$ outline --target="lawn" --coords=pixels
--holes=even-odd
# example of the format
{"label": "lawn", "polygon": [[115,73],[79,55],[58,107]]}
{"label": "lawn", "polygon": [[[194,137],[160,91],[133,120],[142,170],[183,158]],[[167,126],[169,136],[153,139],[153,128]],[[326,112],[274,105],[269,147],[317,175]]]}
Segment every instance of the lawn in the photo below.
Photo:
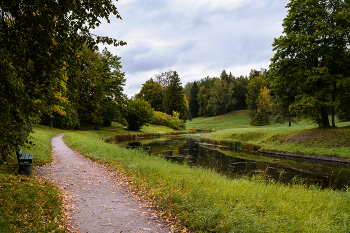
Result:
{"label": "lawn", "polygon": [[350,157],[350,122],[336,122],[337,127],[325,128],[319,128],[314,124],[303,119],[298,121],[297,124],[292,124],[292,127],[288,127],[288,123],[283,124],[275,123],[265,126],[250,126],[249,110],[233,111],[223,116],[195,118],[187,123],[187,129],[211,129],[215,131],[204,136],[208,138],[212,138],[217,140],[221,139],[225,139],[252,143],[261,146],[261,150],[271,150],[307,154],[312,154],[342,157]]}

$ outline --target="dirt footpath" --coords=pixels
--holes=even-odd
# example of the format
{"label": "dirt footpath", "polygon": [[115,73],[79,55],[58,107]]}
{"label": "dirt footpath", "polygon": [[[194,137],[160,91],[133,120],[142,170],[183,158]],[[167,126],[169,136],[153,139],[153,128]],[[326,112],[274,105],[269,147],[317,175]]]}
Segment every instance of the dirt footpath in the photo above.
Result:
{"label": "dirt footpath", "polygon": [[54,137],[51,141],[54,162],[42,167],[37,167],[35,174],[39,177],[47,179],[58,186],[62,192],[66,208],[69,213],[68,217],[69,231],[76,232],[99,232],[103,233],[112,232],[124,233],[129,232],[172,232],[170,228],[164,225],[157,217],[156,213],[147,207],[147,203],[141,201],[134,197],[126,185],[124,180],[113,173],[108,171],[105,167],[88,159],[67,147],[62,140],[63,134]]}

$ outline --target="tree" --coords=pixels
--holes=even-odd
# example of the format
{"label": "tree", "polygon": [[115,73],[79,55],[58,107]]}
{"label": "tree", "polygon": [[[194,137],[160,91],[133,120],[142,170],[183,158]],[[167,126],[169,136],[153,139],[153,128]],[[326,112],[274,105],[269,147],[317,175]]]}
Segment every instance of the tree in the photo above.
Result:
{"label": "tree", "polygon": [[0,154],[3,159],[19,145],[25,144],[28,140],[29,135],[32,130],[32,125],[38,122],[41,114],[47,110],[59,95],[61,82],[65,78],[57,74],[65,66],[65,62],[72,56],[76,55],[74,50],[86,41],[92,46],[99,42],[113,43],[115,45],[124,45],[124,42],[105,37],[98,36],[94,39],[89,30],[99,25],[101,19],[106,19],[109,23],[109,16],[113,14],[121,18],[111,0],[102,0],[97,2],[85,0],[67,1],[61,1],[49,0],[45,1],[37,0],[13,0],[9,1],[1,1],[0,6],[1,21],[0,26],[0,68],[1,72],[0,85],[0,126],[1,130],[0,139]]}
{"label": "tree", "polygon": [[191,114],[191,117],[194,118],[198,117],[199,107],[198,100],[198,96],[199,90],[197,82],[195,82],[197,81],[193,82],[192,89],[191,87],[190,93],[189,110]]}
{"label": "tree", "polygon": [[188,82],[184,87],[183,92],[185,96],[187,101],[190,102],[191,96],[191,90],[193,86],[194,82]]}
{"label": "tree", "polygon": [[74,64],[69,66],[70,68],[68,83],[68,89],[69,99],[77,111],[80,119],[81,123],[89,123],[93,124],[102,125],[103,121],[101,114],[103,108],[102,103],[105,97],[105,93],[101,87],[103,86],[102,79],[103,68],[99,53],[90,48],[85,46],[78,52],[79,61]]}
{"label": "tree", "polygon": [[270,98],[270,94],[268,89],[266,87],[262,87],[260,91],[259,96],[257,100],[257,109],[255,109],[252,115],[251,124],[252,125],[259,126],[268,125],[269,123],[269,118],[272,112],[273,108],[273,104]]}
{"label": "tree", "polygon": [[151,122],[154,116],[154,111],[151,106],[148,102],[142,99],[131,99],[127,102],[127,106],[125,111],[126,113],[126,120],[129,124],[128,128],[131,130],[139,130],[141,126]]}
{"label": "tree", "polygon": [[258,107],[258,99],[262,88],[267,87],[268,83],[263,77],[256,77],[250,81],[247,87],[246,102],[248,106],[248,108],[252,110],[256,110]]}
{"label": "tree", "polygon": [[102,83],[106,98],[111,101],[114,101],[120,104],[124,103],[126,98],[125,94],[123,94],[123,87],[126,81],[125,76],[125,72],[121,72],[122,66],[121,61],[121,57],[114,55],[105,48],[102,52],[100,56],[102,63]]}
{"label": "tree", "polygon": [[247,88],[249,81],[246,77],[242,76],[238,77],[240,78],[235,79],[234,85],[233,96],[233,97],[236,101],[236,103],[234,109],[239,110],[246,109],[247,107],[246,100]]}
{"label": "tree", "polygon": [[57,113],[59,112],[54,112],[50,115],[51,114],[42,114],[40,124],[46,125],[50,125],[53,127],[63,129],[73,129],[77,128],[80,124],[80,121],[77,112],[73,106],[70,102],[66,102],[62,104],[63,106],[64,111]]}
{"label": "tree", "polygon": [[335,126],[335,110],[338,101],[341,97],[342,89],[347,88],[342,85],[349,77],[349,57],[350,55],[348,47],[350,40],[349,34],[350,28],[350,16],[349,12],[350,2],[341,0],[321,0],[317,1],[307,0],[293,0],[288,3],[288,13],[283,23],[284,30],[283,35],[274,40],[273,47],[275,54],[271,61],[271,74],[269,79],[276,94],[278,103],[286,108],[289,104],[289,110],[293,113],[299,113],[310,119],[322,127],[326,127],[330,126],[328,115],[332,113],[332,125]]}
{"label": "tree", "polygon": [[231,82],[230,77],[225,70],[223,70],[220,76],[220,78],[222,81],[227,83],[228,84],[229,84],[230,80]]}
{"label": "tree", "polygon": [[173,115],[173,112],[177,112],[180,113],[180,119],[185,120],[187,119],[188,105],[188,103],[183,93],[183,88],[178,74],[175,70],[169,78],[169,82],[168,86],[166,86],[165,90],[165,94],[163,102],[163,107],[165,111],[168,115]]}
{"label": "tree", "polygon": [[125,96],[122,93],[125,82],[124,74],[120,69],[122,68],[119,56],[114,56],[108,51],[104,49],[101,54],[97,51],[86,46],[83,46],[78,53],[78,60],[69,61],[70,66],[69,70],[68,89],[68,95],[69,99],[79,114],[79,118],[82,123],[87,123],[108,126],[114,121],[118,121],[118,104],[123,104]]}
{"label": "tree", "polygon": [[142,87],[140,91],[136,96],[136,98],[141,98],[145,100],[151,104],[152,108],[156,111],[160,111],[164,112],[163,105],[164,93],[164,89],[160,84],[156,82],[151,78],[151,79],[146,81],[146,83],[142,84]]}
{"label": "tree", "polygon": [[[259,99],[261,96],[261,91],[268,86],[268,82],[262,77],[255,77],[254,79],[250,80],[250,81],[247,87],[246,102],[248,107],[251,111],[251,124],[253,125],[257,124],[254,122],[259,122],[258,124],[260,125],[260,120],[256,120],[256,118],[260,119],[262,114],[265,112],[258,112],[259,104],[261,105],[261,103],[259,103]],[[261,115],[259,116],[254,116],[259,113]]]}

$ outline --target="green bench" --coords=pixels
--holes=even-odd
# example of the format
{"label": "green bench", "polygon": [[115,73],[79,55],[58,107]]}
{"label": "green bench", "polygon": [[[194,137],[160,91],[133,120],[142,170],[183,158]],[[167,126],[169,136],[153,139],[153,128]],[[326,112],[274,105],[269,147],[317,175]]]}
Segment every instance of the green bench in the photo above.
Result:
{"label": "green bench", "polygon": [[17,153],[16,151],[19,167],[18,174],[23,174],[30,175],[31,173],[31,168],[33,157],[33,153],[22,153],[22,150],[19,145],[18,149]]}

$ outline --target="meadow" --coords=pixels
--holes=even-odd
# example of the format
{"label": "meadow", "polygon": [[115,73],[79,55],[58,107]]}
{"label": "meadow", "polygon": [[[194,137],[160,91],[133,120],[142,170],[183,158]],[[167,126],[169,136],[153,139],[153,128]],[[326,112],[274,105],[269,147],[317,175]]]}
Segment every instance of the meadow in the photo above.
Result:
{"label": "meadow", "polygon": [[299,120],[289,128],[287,122],[283,124],[271,122],[271,125],[261,126],[250,126],[249,110],[241,110],[232,112],[222,116],[212,117],[204,117],[196,118],[187,123],[187,129],[211,129],[215,131],[204,136],[208,138],[212,138],[216,140],[223,139],[233,140],[241,142],[247,142],[261,146],[259,150],[270,150],[288,152],[303,154],[311,154],[341,157],[350,157],[350,122],[336,122],[337,127],[331,128],[319,128],[314,124],[304,119]]}

